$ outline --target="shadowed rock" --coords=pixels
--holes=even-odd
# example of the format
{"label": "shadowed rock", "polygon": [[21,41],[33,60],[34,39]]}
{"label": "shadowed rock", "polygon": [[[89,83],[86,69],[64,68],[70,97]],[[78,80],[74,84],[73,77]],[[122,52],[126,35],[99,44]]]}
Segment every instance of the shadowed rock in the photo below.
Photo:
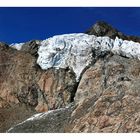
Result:
{"label": "shadowed rock", "polygon": [[70,118],[71,113],[73,109],[72,107],[68,107],[70,108],[65,108],[59,109],[52,111],[46,112],[48,113],[43,113],[37,114],[28,119],[12,128],[7,131],[10,133],[14,133],[12,132],[21,133],[52,133],[61,133],[65,132],[66,127],[68,127],[68,123]]}
{"label": "shadowed rock", "polygon": [[38,57],[38,53],[36,52],[38,52],[39,44],[40,41],[34,40],[27,42],[22,45],[21,51],[27,52],[36,57]]}
{"label": "shadowed rock", "polygon": [[90,35],[103,36],[107,36],[113,39],[117,38],[116,37],[120,38],[124,40],[131,40],[135,42],[140,42],[140,37],[132,36],[130,36],[126,35],[114,28],[110,25],[107,23],[103,21],[99,21],[93,25],[90,29],[85,32],[86,33]]}

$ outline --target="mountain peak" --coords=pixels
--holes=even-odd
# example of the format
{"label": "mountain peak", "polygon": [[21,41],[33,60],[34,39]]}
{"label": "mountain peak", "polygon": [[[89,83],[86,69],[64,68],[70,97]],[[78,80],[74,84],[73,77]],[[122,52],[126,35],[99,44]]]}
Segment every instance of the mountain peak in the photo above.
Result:
{"label": "mountain peak", "polygon": [[120,38],[124,40],[131,40],[136,42],[140,42],[140,37],[132,36],[130,36],[126,35],[115,28],[106,22],[104,21],[97,21],[94,25],[85,32],[86,34],[100,36],[107,36],[113,39],[117,38],[116,37]]}
{"label": "mountain peak", "polygon": [[111,26],[111,25],[104,21],[98,21],[87,31],[86,32],[87,34],[92,35],[93,34],[97,36],[107,36],[113,39],[116,39],[114,38],[118,37],[122,39],[126,39],[126,36],[122,33],[116,29]]}

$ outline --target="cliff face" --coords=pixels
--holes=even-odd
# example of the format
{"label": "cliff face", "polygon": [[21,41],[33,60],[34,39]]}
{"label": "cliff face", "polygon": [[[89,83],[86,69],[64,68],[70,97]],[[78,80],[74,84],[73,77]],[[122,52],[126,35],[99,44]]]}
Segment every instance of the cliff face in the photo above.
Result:
{"label": "cliff face", "polygon": [[[139,118],[139,113],[140,103],[139,99],[140,85],[140,49],[139,38],[134,39],[130,39],[134,41],[129,41],[129,37],[112,28],[111,26],[102,22],[100,23],[96,23],[87,33],[91,35],[81,33],[79,34],[69,34],[56,36],[42,41],[37,40],[19,44],[13,44],[9,46],[3,43],[0,44],[0,110],[1,120],[0,131],[3,132],[83,132],[139,132],[140,127]],[[35,113],[35,115],[28,119],[26,119]],[[36,114],[38,112],[44,112],[44,113]]]}
{"label": "cliff face", "polygon": [[[43,71],[36,63],[36,55],[32,54],[30,51],[28,52],[22,50],[18,51],[15,49],[11,48],[5,44],[0,43],[0,48],[0,114],[2,119],[0,121],[1,125],[0,126],[0,131],[3,132],[7,130],[12,125],[24,119],[37,112],[42,112],[63,107],[64,107],[73,101],[75,91],[77,87],[77,84],[74,72],[68,69],[61,69],[57,70],[53,68],[48,69],[47,71]],[[15,111],[12,113],[10,112]]]}
{"label": "cliff face", "polygon": [[65,108],[51,112],[47,114],[44,113],[39,116],[35,116],[10,129],[9,132],[79,132],[136,132],[140,132],[140,122],[139,124],[140,116],[140,97],[139,93],[140,89],[140,61],[134,59],[130,59],[126,58],[116,55],[108,55],[103,58],[101,58],[93,65],[85,71],[80,82],[75,95],[75,100],[74,104]]}
{"label": "cliff face", "polygon": [[[69,131],[72,132],[140,132],[140,126],[139,122],[140,116],[139,118],[140,112],[139,108],[140,106],[139,96],[140,88],[140,61],[136,60],[124,58],[116,55],[111,56],[109,55],[99,60],[93,66],[86,70],[86,71],[83,75],[77,90],[75,100],[78,105],[76,109],[73,111],[70,123],[72,127]],[[82,111],[82,116],[81,114]]]}

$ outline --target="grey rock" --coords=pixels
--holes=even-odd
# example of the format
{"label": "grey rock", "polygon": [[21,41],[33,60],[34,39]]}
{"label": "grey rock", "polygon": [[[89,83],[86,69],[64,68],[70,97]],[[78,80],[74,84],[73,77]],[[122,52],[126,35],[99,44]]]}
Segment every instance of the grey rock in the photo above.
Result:
{"label": "grey rock", "polygon": [[56,110],[44,113],[37,114],[36,116],[32,116],[32,117],[28,119],[23,122],[22,122],[17,125],[16,125],[8,130],[9,133],[40,133],[64,133],[69,121],[71,112],[73,111],[72,107],[70,107],[66,108],[58,109]]}
{"label": "grey rock", "polygon": [[92,27],[85,32],[86,33],[90,35],[103,36],[107,36],[113,39],[117,38],[116,37],[120,38],[124,40],[131,40],[135,42],[140,42],[140,37],[132,36],[130,36],[126,35],[113,27],[111,25],[104,21],[97,21]]}
{"label": "grey rock", "polygon": [[39,46],[39,42],[41,42],[37,40],[33,40],[28,42],[27,42],[22,45],[21,51],[27,52],[36,57],[38,57],[38,53],[37,53]]}
{"label": "grey rock", "polygon": [[140,61],[134,59],[130,59],[126,58],[116,55],[107,55],[102,59],[98,59],[95,64],[85,71],[80,82],[76,93],[75,100],[77,107],[73,112],[71,116],[70,128],[72,128],[67,131],[70,132],[125,132],[140,132],[140,127],[138,123],[136,123],[136,119],[140,116],[140,87]]}

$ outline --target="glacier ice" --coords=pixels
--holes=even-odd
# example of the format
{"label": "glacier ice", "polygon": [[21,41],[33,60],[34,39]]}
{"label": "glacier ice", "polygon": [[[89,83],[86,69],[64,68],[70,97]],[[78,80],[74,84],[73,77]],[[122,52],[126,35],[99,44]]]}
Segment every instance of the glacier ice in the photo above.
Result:
{"label": "glacier ice", "polygon": [[115,54],[116,54],[130,58],[135,58],[140,60],[140,43],[138,43],[131,41],[130,41],[119,39],[117,36],[116,39],[115,38],[113,49],[111,51]]}
{"label": "glacier ice", "polygon": [[78,80],[82,72],[86,67],[90,65],[93,59],[93,50],[96,50],[104,52],[108,51],[111,49],[112,49],[113,40],[108,37],[97,37],[93,35],[89,35],[82,33],[76,33],[74,34],[70,34],[58,35],[47,39],[41,42],[41,46],[39,48],[38,52],[39,56],[37,60],[37,62],[41,67],[43,69],[47,69],[53,67],[60,69],[58,68],[67,68],[67,67],[71,68],[75,72],[77,79]]}
{"label": "glacier ice", "polygon": [[[136,42],[119,39],[117,36],[115,40],[114,40],[106,36],[104,37],[98,37],[94,35],[89,35],[82,33],[72,33],[74,34],[69,34],[57,35],[49,38],[40,42],[40,46],[39,46],[37,63],[39,64],[42,69],[46,70],[52,67],[56,68],[57,69],[62,68],[66,68],[68,67],[74,71],[76,75],[78,81],[81,74],[84,69],[92,63],[93,59],[93,54],[98,55],[103,54],[107,52],[111,52],[118,55],[123,56],[130,58],[135,58],[140,60],[140,43],[136,43]],[[10,45],[12,47],[18,50],[22,48],[23,43],[15,43]]]}

